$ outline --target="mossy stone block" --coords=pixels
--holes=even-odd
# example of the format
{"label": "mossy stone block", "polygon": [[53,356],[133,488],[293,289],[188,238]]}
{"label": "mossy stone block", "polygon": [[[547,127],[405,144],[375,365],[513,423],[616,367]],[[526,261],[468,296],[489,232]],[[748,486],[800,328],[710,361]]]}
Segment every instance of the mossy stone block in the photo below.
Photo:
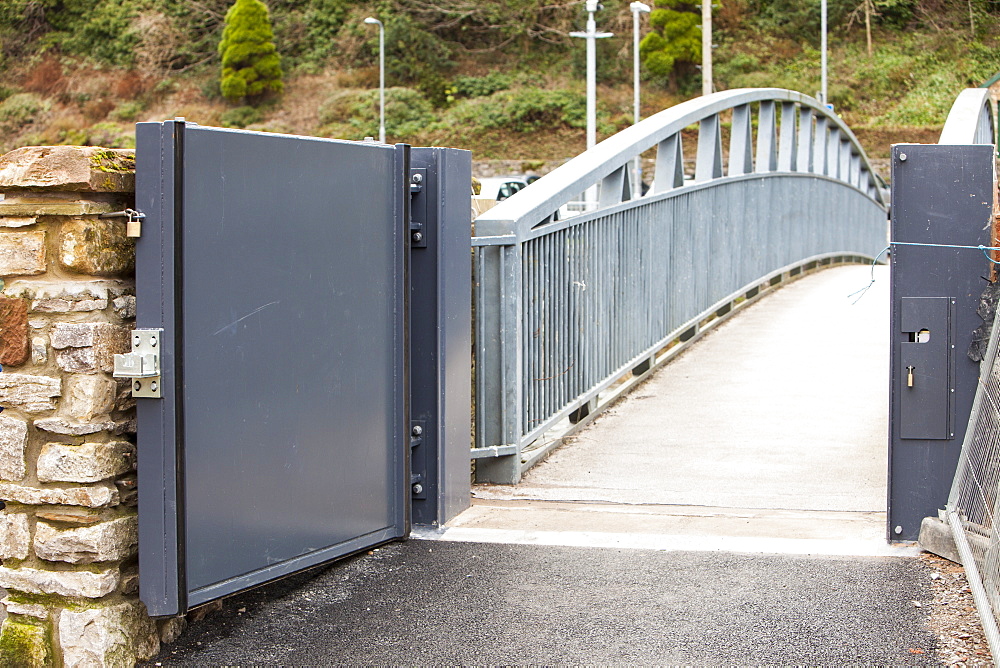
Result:
{"label": "mossy stone block", "polygon": [[16,149],[0,157],[0,192],[35,191],[102,192],[118,193],[135,191],[135,159],[133,150],[72,146],[34,146]]}
{"label": "mossy stone block", "polygon": [[133,270],[135,262],[135,241],[126,236],[126,223],[113,219],[79,218],[70,220],[62,225],[59,254],[61,264],[66,270],[97,276],[114,276],[128,273]]}
{"label": "mossy stone block", "polygon": [[0,628],[0,668],[41,668],[53,665],[52,636],[50,628],[46,625],[21,621],[9,616]]}

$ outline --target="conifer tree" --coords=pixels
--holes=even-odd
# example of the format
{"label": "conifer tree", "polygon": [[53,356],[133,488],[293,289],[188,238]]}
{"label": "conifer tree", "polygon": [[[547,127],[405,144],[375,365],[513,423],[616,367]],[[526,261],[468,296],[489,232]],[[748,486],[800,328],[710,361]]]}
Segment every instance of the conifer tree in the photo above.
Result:
{"label": "conifer tree", "polygon": [[650,23],[653,28],[643,39],[640,45],[640,54],[647,71],[653,79],[663,83],[670,83],[676,86],[678,79],[693,72],[694,64],[701,59],[701,45],[700,14],[697,10],[698,5],[685,0],[656,0],[654,8],[650,16]]}
{"label": "conifer tree", "polygon": [[281,93],[283,89],[281,62],[274,41],[274,34],[267,7],[259,0],[237,0],[227,12],[221,41],[218,50],[222,60],[221,91],[226,99],[235,102],[245,99],[249,102],[257,101],[271,93]]}

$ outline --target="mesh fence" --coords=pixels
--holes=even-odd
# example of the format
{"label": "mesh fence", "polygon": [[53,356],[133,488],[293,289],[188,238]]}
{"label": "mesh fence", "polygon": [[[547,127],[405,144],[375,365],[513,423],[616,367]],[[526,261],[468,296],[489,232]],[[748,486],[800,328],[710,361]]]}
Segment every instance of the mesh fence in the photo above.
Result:
{"label": "mesh fence", "polygon": [[1000,545],[998,493],[1000,489],[1000,360],[997,355],[1000,329],[995,323],[980,370],[979,384],[947,508],[947,515],[995,662],[1000,654],[1000,632],[996,620],[1000,611]]}

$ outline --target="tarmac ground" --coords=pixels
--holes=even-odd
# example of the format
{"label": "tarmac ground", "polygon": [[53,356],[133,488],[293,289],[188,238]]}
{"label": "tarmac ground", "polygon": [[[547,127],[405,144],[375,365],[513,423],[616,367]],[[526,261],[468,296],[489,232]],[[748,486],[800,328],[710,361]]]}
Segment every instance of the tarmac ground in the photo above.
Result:
{"label": "tarmac ground", "polygon": [[180,666],[295,665],[516,665],[535,664],[814,665],[938,665],[934,652],[935,637],[924,628],[930,594],[928,569],[918,559],[891,557],[824,557],[468,543],[412,540],[391,544],[311,574],[297,576],[227,600],[223,610],[192,624],[184,635],[148,665]]}

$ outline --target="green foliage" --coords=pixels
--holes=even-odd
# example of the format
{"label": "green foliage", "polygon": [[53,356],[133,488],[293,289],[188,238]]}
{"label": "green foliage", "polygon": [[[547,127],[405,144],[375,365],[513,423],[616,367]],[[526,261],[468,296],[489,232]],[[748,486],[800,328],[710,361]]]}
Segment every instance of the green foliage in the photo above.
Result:
{"label": "green foliage", "polygon": [[37,95],[30,93],[17,93],[4,100],[0,105],[0,125],[10,130],[16,130],[33,121],[37,115],[49,109],[49,104]]}
{"label": "green foliage", "polygon": [[[72,31],[67,33],[59,33],[61,46],[71,53],[86,55],[103,62],[127,66],[133,64],[134,50],[139,38],[131,29],[131,20],[134,8],[130,0],[101,0],[90,11],[85,11],[77,25],[72,26]],[[79,2],[84,5],[91,3]]]}
{"label": "green foliage", "polygon": [[701,60],[701,47],[700,14],[695,13],[693,5],[688,5],[679,0],[659,0],[650,15],[650,24],[654,29],[644,37],[640,44],[640,56],[649,78],[662,84],[677,83],[677,76],[691,73],[693,64]]}
{"label": "green foliage", "polygon": [[470,124],[486,129],[502,129],[515,132],[529,132],[554,129],[558,127],[586,128],[586,101],[584,95],[564,90],[547,90],[536,88],[523,88],[516,90],[499,92],[487,98],[470,99],[456,105],[450,114],[455,124]]}
{"label": "green foliage", "polygon": [[[451,48],[432,32],[426,30],[407,14],[395,14],[384,20],[387,76],[400,82],[415,85],[437,108],[446,104],[447,74],[454,65],[451,59]],[[372,41],[373,55],[377,56],[378,41],[376,34]]]}
{"label": "green foliage", "polygon": [[513,83],[513,76],[499,71],[494,71],[482,77],[462,76],[456,78],[451,85],[452,95],[456,98],[469,98],[489,96],[496,92],[509,89]]}
{"label": "green foliage", "polygon": [[293,66],[305,66],[315,68],[337,54],[337,37],[351,8],[350,0],[310,0],[303,2],[296,0],[283,0],[270,3],[275,30],[276,42],[281,45],[282,57]]}
{"label": "green foliage", "polygon": [[[327,126],[328,133],[341,138],[352,139],[361,139],[367,136],[377,136],[379,122],[378,101],[378,91],[342,91],[329,98],[319,109],[320,122]],[[432,105],[422,93],[413,89],[394,87],[385,90],[386,109],[385,113],[386,133],[390,139],[404,140],[421,132],[433,129],[438,126],[438,118]]]}
{"label": "green foliage", "polygon": [[109,115],[113,120],[127,122],[134,122],[146,107],[141,101],[127,101],[122,103],[112,111]]}
{"label": "green foliage", "polygon": [[[821,24],[821,2],[803,2],[799,0],[750,0],[750,8],[754,18],[755,25],[759,31],[775,36],[805,41],[812,46],[819,47],[821,38],[820,32]],[[828,0],[828,25],[831,29],[844,23],[849,13],[859,4],[861,0]]]}
{"label": "green foliage", "polygon": [[[86,140],[82,144],[110,148],[135,148],[134,131],[130,128],[123,128],[115,123],[103,122],[91,126],[86,133]],[[104,169],[101,171],[117,171],[113,167]]]}
{"label": "green foliage", "polygon": [[[567,42],[565,35],[574,28],[574,21],[578,20],[583,2],[551,2],[547,0],[450,0],[446,2],[429,2],[425,0],[393,0],[382,4],[386,15],[400,14],[410,16],[422,30],[432,33],[434,37],[464,50],[484,52],[514,52],[534,60],[553,47],[564,47]],[[607,14],[612,13],[619,0],[606,0]]]}
{"label": "green foliage", "polygon": [[264,117],[262,112],[257,108],[250,106],[241,106],[224,111],[220,117],[220,121],[223,127],[232,128],[244,128],[252,124],[261,122]]}
{"label": "green foliage", "polygon": [[243,99],[256,102],[271,93],[280,94],[283,90],[281,62],[274,43],[274,35],[267,7],[259,0],[237,0],[226,14],[225,28],[218,49],[222,62],[222,73],[220,83],[221,92],[226,99],[234,102]]}
{"label": "green foliage", "polygon": [[873,3],[876,12],[873,17],[873,21],[882,25],[897,27],[903,27],[914,18],[915,12],[917,5],[917,0],[874,0]]}
{"label": "green foliage", "polygon": [[127,0],[7,0],[0,4],[0,38],[5,53],[12,55],[21,54],[29,45],[42,50],[56,48],[66,53],[112,64],[128,66],[133,63],[134,49],[140,38],[131,27],[138,3]]}

